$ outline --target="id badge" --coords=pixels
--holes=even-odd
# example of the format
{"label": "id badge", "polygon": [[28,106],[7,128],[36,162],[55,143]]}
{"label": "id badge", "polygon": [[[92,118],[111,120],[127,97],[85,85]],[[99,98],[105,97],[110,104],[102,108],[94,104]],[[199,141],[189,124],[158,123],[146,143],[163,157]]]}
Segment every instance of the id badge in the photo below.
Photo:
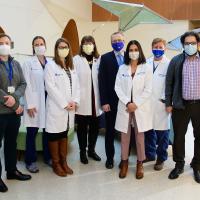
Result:
{"label": "id badge", "polygon": [[13,86],[8,86],[8,93],[13,94],[15,91],[15,87]]}

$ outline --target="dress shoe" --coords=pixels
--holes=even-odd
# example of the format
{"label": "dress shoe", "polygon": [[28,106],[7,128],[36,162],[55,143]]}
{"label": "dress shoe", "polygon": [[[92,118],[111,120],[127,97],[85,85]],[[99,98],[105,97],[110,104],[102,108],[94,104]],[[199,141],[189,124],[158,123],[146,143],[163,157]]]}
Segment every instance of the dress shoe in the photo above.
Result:
{"label": "dress shoe", "polygon": [[168,177],[170,179],[175,179],[179,177],[179,175],[183,173],[184,172],[184,168],[181,168],[175,167],[170,173]]}
{"label": "dress shoe", "polygon": [[1,178],[0,179],[0,192],[4,192],[8,191],[8,189],[4,182],[3,182]]}
{"label": "dress shoe", "polygon": [[14,179],[22,181],[30,180],[31,178],[31,176],[26,174],[21,173],[21,172],[17,170],[11,173],[7,173],[7,179],[10,179],[8,180],[13,179]]}
{"label": "dress shoe", "polygon": [[152,162],[150,161],[155,161],[157,159],[153,158],[147,158],[143,161],[143,163]]}
{"label": "dress shoe", "polygon": [[101,158],[97,155],[95,151],[90,152],[92,151],[88,151],[88,157],[93,158],[93,160],[97,161],[101,161]]}
{"label": "dress shoe", "polygon": [[119,174],[119,178],[125,178],[127,174],[128,170],[128,160],[122,160],[121,162],[121,166]]}
{"label": "dress shoe", "polygon": [[81,163],[86,164],[88,164],[88,159],[86,155],[86,152],[80,152],[80,159]]}
{"label": "dress shoe", "polygon": [[136,179],[141,179],[145,176],[144,175],[143,162],[137,162],[136,171]]}
{"label": "dress shoe", "polygon": [[194,180],[198,183],[200,183],[200,170],[195,170],[193,169],[194,176]]}
{"label": "dress shoe", "polygon": [[164,163],[163,161],[157,160],[154,166],[154,170],[159,171],[163,169]]}
{"label": "dress shoe", "polygon": [[112,169],[114,167],[113,160],[107,160],[105,164],[105,167],[108,169]]}

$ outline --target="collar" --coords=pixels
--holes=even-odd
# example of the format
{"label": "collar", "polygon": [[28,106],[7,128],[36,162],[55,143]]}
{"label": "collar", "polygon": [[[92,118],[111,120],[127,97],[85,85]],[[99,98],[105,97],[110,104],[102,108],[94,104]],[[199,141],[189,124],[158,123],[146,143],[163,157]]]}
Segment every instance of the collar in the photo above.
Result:
{"label": "collar", "polygon": [[122,50],[118,52],[114,50],[113,51],[115,55],[116,56],[120,55],[124,56],[124,51]]}
{"label": "collar", "polygon": [[[9,54],[8,61],[9,62],[11,62],[14,58],[15,57],[11,57]],[[1,57],[0,59],[0,63],[3,64],[6,62],[2,60],[1,61]]]}

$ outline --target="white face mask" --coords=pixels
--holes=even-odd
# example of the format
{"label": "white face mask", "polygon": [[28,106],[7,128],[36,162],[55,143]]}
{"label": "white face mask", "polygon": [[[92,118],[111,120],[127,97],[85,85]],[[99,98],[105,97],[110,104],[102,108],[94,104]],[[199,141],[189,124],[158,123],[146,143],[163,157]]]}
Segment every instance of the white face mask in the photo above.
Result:
{"label": "white face mask", "polygon": [[58,49],[58,54],[60,58],[64,58],[68,56],[69,52],[69,49],[67,48],[63,48],[65,49]]}
{"label": "white face mask", "polygon": [[139,57],[139,52],[137,51],[133,52],[129,52],[129,58],[133,60],[137,60]]}
{"label": "white face mask", "polygon": [[83,45],[82,49],[83,47],[83,52],[88,55],[91,55],[94,49],[94,45],[92,44],[85,44],[87,45]]}
{"label": "white face mask", "polygon": [[194,45],[190,44],[188,45],[184,45],[184,49],[187,55],[191,56],[195,54],[197,52],[198,48],[197,49],[197,44]]}
{"label": "white face mask", "polygon": [[46,51],[46,47],[44,45],[42,46],[36,46],[34,47],[35,53],[35,54],[41,56],[39,55],[44,55]]}
{"label": "white face mask", "polygon": [[10,45],[2,44],[4,45],[0,45],[0,55],[5,56],[6,56],[10,55],[10,51],[11,51]]}

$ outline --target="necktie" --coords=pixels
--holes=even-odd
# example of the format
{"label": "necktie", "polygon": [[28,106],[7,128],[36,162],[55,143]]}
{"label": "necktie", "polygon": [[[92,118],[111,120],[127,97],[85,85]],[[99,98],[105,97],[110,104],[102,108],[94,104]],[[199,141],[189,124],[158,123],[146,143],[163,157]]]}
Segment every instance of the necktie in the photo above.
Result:
{"label": "necktie", "polygon": [[117,55],[118,59],[118,64],[119,66],[123,64],[124,64],[124,57],[120,54]]}

